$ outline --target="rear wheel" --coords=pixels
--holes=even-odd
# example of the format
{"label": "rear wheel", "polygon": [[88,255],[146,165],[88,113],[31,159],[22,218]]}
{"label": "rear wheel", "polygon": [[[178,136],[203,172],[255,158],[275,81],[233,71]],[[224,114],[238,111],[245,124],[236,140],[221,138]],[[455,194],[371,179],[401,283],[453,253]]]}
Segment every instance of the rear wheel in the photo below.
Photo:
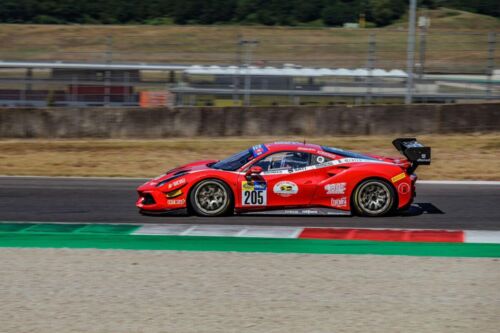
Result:
{"label": "rear wheel", "polygon": [[233,208],[234,200],[232,192],[225,182],[215,179],[207,179],[209,180],[204,180],[195,185],[190,194],[190,203],[193,210],[197,215],[206,216],[220,216],[229,214]]}
{"label": "rear wheel", "polygon": [[353,192],[352,203],[353,208],[358,215],[369,216],[373,216],[373,217],[386,215],[393,211],[396,201],[394,188],[387,181],[379,179],[368,179],[360,183]]}

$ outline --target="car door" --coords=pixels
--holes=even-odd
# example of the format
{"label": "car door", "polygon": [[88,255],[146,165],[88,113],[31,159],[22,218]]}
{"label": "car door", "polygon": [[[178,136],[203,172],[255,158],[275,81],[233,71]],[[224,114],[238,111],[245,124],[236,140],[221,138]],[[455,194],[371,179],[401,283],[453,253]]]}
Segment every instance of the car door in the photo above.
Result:
{"label": "car door", "polygon": [[243,208],[260,208],[299,207],[308,206],[316,189],[316,169],[311,165],[311,155],[304,152],[284,151],[271,154],[254,163],[252,166],[259,166],[264,170],[261,174],[253,178],[251,182],[246,181],[244,174],[240,178],[241,190],[240,203]]}

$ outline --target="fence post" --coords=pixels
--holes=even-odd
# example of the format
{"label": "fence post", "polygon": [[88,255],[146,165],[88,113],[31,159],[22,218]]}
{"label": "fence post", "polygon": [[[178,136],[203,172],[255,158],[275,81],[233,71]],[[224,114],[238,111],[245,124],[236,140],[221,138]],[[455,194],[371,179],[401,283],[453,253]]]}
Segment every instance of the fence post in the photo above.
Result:
{"label": "fence post", "polygon": [[236,105],[240,98],[239,97],[239,87],[240,75],[241,75],[240,71],[242,64],[242,51],[241,53],[242,45],[242,39],[241,35],[238,35],[236,48],[236,58],[235,60],[237,68],[233,76],[233,105]]}
{"label": "fence post", "polygon": [[[111,72],[109,69],[105,71],[105,85],[104,94],[105,92],[104,100],[104,104],[105,106],[109,106],[110,102],[110,89],[111,81]],[[110,34],[107,38],[106,64],[111,64],[112,62],[112,46],[113,40],[111,35]]]}
{"label": "fence post", "polygon": [[375,59],[376,45],[376,36],[374,33],[370,33],[369,37],[368,56],[367,67],[368,71],[368,75],[366,78],[367,89],[366,94],[366,104],[370,104],[372,101],[372,96],[373,76],[373,72]]}
{"label": "fence post", "polygon": [[[77,75],[73,75],[72,78],[72,91],[69,93],[71,94],[70,99],[72,105],[70,106],[77,106],[78,104],[78,79]],[[85,101],[85,96],[84,98],[84,103]]]}
{"label": "fence post", "polygon": [[488,98],[491,97],[492,91],[492,82],[495,64],[495,56],[496,38],[496,34],[495,32],[491,32],[489,33],[488,34],[488,52],[487,73],[487,88],[486,92]]}
{"label": "fence post", "polygon": [[128,71],[127,70],[124,74],[124,89],[123,93],[124,95],[122,100],[126,103],[128,104],[130,102],[129,95],[130,80]]}
{"label": "fence post", "polygon": [[425,64],[426,46],[427,24],[427,17],[425,17],[421,23],[419,18],[419,66],[418,79],[422,81],[425,70]]}
{"label": "fence post", "polygon": [[414,64],[415,42],[415,35],[416,13],[416,0],[410,0],[409,16],[408,33],[407,58],[407,89],[405,99],[405,104],[411,104],[413,99],[413,78]]}
{"label": "fence post", "polygon": [[251,86],[251,77],[250,68],[252,60],[252,55],[253,47],[260,43],[256,40],[242,40],[241,43],[246,46],[245,47],[245,56],[246,74],[244,78],[244,103],[245,107],[250,105]]}

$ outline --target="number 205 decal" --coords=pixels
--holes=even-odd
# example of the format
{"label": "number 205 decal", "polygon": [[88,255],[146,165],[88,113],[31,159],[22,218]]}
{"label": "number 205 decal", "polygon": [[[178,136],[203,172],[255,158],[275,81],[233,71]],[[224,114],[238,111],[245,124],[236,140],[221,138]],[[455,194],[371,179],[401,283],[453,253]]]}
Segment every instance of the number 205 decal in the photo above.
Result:
{"label": "number 205 decal", "polygon": [[263,206],[267,205],[267,184],[264,182],[259,182],[255,181],[250,183],[245,180],[242,184],[242,206]]}

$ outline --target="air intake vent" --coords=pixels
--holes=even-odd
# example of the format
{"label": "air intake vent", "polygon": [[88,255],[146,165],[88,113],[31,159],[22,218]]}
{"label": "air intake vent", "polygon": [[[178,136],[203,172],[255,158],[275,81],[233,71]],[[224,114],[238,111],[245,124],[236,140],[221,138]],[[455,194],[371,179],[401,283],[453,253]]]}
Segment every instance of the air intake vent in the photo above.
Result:
{"label": "air intake vent", "polygon": [[156,203],[152,195],[148,193],[147,193],[143,195],[143,199],[142,203],[145,205],[151,205]]}

